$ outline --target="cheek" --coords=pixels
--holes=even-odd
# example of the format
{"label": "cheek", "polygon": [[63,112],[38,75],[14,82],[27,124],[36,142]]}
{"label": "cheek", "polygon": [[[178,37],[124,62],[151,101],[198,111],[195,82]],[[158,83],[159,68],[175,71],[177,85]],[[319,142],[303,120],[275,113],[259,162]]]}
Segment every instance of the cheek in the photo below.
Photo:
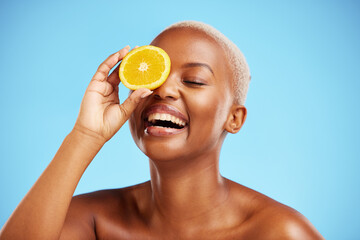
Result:
{"label": "cheek", "polygon": [[222,133],[224,129],[224,124],[227,118],[228,110],[226,97],[220,93],[217,89],[212,89],[212,91],[200,93],[192,95],[194,99],[191,101],[195,103],[193,108],[191,108],[192,114],[191,114],[194,118],[194,124],[197,124],[196,129],[208,134],[205,135],[215,135],[215,137],[219,137]]}
{"label": "cheek", "polygon": [[136,145],[139,145],[139,137],[141,136],[140,134],[142,129],[141,128],[141,119],[140,112],[136,109],[131,115],[129,119],[129,125],[130,131],[134,141],[135,141]]}
{"label": "cheek", "polygon": [[129,128],[133,139],[136,144],[139,145],[137,144],[138,140],[138,135],[137,130],[138,132],[137,125],[137,124],[135,120],[134,114],[133,113],[129,119]]}
{"label": "cheek", "polygon": [[132,114],[128,121],[131,134],[132,134],[134,139],[135,136],[134,135],[136,131],[136,124],[135,119],[133,115],[134,114]]}

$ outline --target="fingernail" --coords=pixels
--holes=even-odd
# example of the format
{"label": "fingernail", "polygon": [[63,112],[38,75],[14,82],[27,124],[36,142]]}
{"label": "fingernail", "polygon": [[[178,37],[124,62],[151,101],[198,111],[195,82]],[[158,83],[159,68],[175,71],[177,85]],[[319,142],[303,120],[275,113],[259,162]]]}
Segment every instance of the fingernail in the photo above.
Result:
{"label": "fingernail", "polygon": [[128,45],[126,46],[122,49],[117,52],[120,53],[121,53],[121,51],[125,50],[129,51],[130,50],[130,46]]}
{"label": "fingernail", "polygon": [[141,95],[141,98],[145,98],[152,94],[154,92],[150,90],[146,92]]}

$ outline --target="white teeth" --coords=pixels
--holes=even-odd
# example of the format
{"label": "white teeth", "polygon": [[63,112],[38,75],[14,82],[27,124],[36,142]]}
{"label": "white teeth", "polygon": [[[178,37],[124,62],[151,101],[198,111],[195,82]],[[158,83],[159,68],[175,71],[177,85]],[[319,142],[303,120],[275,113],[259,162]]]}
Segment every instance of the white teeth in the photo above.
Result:
{"label": "white teeth", "polygon": [[186,125],[185,121],[182,120],[172,115],[164,113],[153,113],[148,116],[148,121],[153,123],[157,120],[168,121],[170,121],[176,124],[181,126],[185,126]]}
{"label": "white teeth", "polygon": [[164,120],[162,121],[166,120],[167,117],[166,114],[160,114],[160,120]]}
{"label": "white teeth", "polygon": [[171,120],[173,116],[166,114],[166,119],[164,120],[168,121],[172,121]]}
{"label": "white teeth", "polygon": [[150,122],[154,122],[156,120],[160,120],[160,115],[161,117],[160,113],[154,113],[156,114],[152,114],[148,117],[148,121]]}
{"label": "white teeth", "polygon": [[179,125],[181,126],[185,126],[185,122],[184,122],[180,120]]}

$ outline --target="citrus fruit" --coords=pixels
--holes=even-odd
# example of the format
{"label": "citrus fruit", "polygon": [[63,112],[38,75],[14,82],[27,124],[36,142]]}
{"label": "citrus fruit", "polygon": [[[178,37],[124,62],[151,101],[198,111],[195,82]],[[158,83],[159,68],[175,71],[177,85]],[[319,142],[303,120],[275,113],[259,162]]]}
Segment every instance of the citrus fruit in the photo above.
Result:
{"label": "citrus fruit", "polygon": [[120,65],[119,74],[120,79],[123,84],[129,89],[134,90],[141,88],[147,88],[151,90],[157,88],[163,84],[169,75],[171,63],[168,55],[163,49],[154,46],[146,45],[147,46],[142,46],[132,50],[124,57]]}

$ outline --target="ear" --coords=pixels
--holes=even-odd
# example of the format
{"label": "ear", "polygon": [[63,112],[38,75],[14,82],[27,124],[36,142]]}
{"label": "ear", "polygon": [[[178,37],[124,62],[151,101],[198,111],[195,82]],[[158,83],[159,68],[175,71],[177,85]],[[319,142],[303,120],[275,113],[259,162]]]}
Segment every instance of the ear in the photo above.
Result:
{"label": "ear", "polygon": [[240,130],[244,123],[246,119],[247,113],[247,109],[242,105],[238,105],[234,104],[231,108],[226,122],[225,125],[225,130],[230,133],[236,133]]}

